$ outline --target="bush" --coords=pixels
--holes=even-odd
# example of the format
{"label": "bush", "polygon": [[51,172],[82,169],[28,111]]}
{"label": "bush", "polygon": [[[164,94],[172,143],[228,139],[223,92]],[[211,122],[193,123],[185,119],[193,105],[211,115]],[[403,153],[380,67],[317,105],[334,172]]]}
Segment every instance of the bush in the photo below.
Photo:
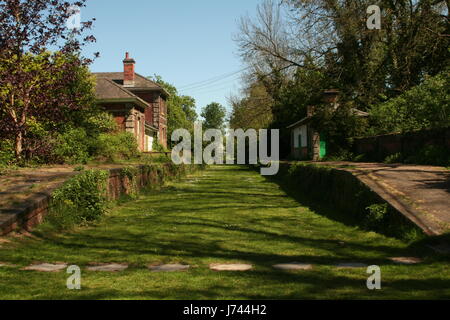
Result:
{"label": "bush", "polygon": [[446,166],[450,166],[450,152],[447,148],[440,146],[432,145],[428,145],[421,149],[415,154],[407,158],[405,162],[423,165],[431,165]]}
{"label": "bush", "polygon": [[106,190],[107,180],[109,175],[107,171],[99,170],[88,170],[77,175],[69,180],[53,193],[52,198],[52,202],[49,219],[61,227],[68,227],[72,225],[96,220],[106,212],[107,204]]}
{"label": "bush", "polygon": [[372,134],[381,134],[395,132],[405,132],[433,128],[440,128],[450,126],[450,73],[445,70],[442,74],[427,79],[422,84],[407,91],[397,97],[379,105],[372,107],[371,115],[375,123]]}
{"label": "bush", "polygon": [[121,159],[130,159],[139,156],[139,154],[137,142],[133,134],[126,132],[119,132],[117,133],[100,134],[98,138],[94,143],[93,148],[94,149],[93,154],[97,159],[106,159],[114,161]]}
{"label": "bush", "polygon": [[13,142],[10,140],[0,140],[0,167],[5,167],[10,165],[15,161],[14,150]]}
{"label": "bush", "polygon": [[167,152],[168,150],[168,149],[164,147],[164,146],[159,143],[158,139],[154,139],[153,141],[152,150],[155,152]]}
{"label": "bush", "polygon": [[325,156],[322,160],[323,161],[345,161],[360,162],[365,160],[366,156],[363,154],[357,155],[354,153],[350,151],[343,149],[341,149],[331,154]]}
{"label": "bush", "polygon": [[382,204],[373,204],[366,208],[368,212],[368,213],[365,220],[365,224],[367,228],[376,230],[378,228],[385,223],[384,222],[384,221],[388,212],[388,207],[386,203]]}
{"label": "bush", "polygon": [[62,162],[72,164],[76,164],[80,163],[84,164],[90,159],[89,150],[90,140],[87,135],[86,131],[82,128],[71,128],[58,136],[54,151],[53,151],[56,156],[60,158]]}
{"label": "bush", "polygon": [[387,164],[403,163],[403,155],[400,153],[396,153],[388,156],[387,156],[383,162]]}

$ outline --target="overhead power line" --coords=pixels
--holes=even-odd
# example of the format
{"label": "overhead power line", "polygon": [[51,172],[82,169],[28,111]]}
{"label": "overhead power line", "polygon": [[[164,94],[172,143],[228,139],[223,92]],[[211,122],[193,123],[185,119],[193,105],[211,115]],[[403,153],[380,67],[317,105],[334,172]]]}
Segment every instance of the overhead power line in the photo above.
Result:
{"label": "overhead power line", "polygon": [[209,84],[204,86],[191,89],[182,89],[178,91],[183,92],[189,93],[201,91],[209,89],[212,89],[216,87],[222,86],[226,84],[230,84],[239,80],[239,77],[234,77],[236,78],[228,79],[229,80],[223,79],[226,81],[215,82],[217,83]]}
{"label": "overhead power line", "polygon": [[178,90],[192,89],[210,85],[210,84],[215,83],[233,76],[246,70],[250,68],[251,67],[247,67],[240,70],[225,74],[220,75],[209,79],[197,82],[182,86],[178,87]]}
{"label": "overhead power line", "polygon": [[227,85],[227,86],[211,89],[210,89],[206,91],[202,91],[193,93],[193,95],[197,95],[210,93],[219,91],[224,90],[230,88],[230,85]]}

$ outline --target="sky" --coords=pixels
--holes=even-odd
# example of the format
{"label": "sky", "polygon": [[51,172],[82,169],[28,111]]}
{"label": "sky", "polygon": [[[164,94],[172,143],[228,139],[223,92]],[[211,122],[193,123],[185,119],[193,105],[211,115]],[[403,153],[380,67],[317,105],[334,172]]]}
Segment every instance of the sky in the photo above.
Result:
{"label": "sky", "polygon": [[[237,54],[237,47],[232,38],[238,31],[238,18],[247,15],[253,16],[260,0],[130,0],[87,0],[87,7],[81,10],[81,21],[97,18],[91,32],[97,39],[97,43],[88,45],[84,50],[84,56],[91,57],[94,52],[100,52],[100,56],[91,66],[92,72],[114,72],[123,71],[122,61],[127,51],[136,61],[136,72],[145,76],[159,75],[166,81],[176,86],[182,94],[194,97],[197,103],[197,111],[200,115],[201,108],[214,101],[220,103],[228,108],[227,97],[231,94],[238,94],[240,86],[239,71],[245,67]],[[211,79],[220,81],[206,81]]]}

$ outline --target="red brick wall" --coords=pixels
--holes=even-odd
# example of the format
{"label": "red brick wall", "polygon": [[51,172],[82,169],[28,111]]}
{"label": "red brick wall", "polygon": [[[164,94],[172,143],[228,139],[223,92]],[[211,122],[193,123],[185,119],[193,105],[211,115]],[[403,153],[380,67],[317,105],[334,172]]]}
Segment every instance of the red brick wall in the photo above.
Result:
{"label": "red brick wall", "polygon": [[158,96],[160,96],[156,93],[150,92],[136,92],[138,91],[134,92],[133,93],[145,101],[150,104],[151,107],[146,109],[145,112],[145,118],[146,123],[152,126],[155,126],[154,121],[154,110],[156,106],[158,103]]}
{"label": "red brick wall", "polygon": [[160,109],[159,118],[159,128],[160,142],[163,146],[167,148],[167,104],[165,98],[160,97],[159,100]]}
{"label": "red brick wall", "polygon": [[402,153],[404,155],[413,155],[426,146],[433,145],[440,147],[446,147],[450,150],[450,128],[445,128],[441,129],[425,130],[400,134],[392,134],[363,138],[355,139],[354,148],[354,152],[358,154],[365,154],[368,160],[373,161],[383,161],[387,156],[398,153]]}
{"label": "red brick wall", "polygon": [[[42,223],[43,219],[48,212],[49,206],[51,206],[52,193],[59,185],[43,192],[27,200],[27,205],[25,209],[19,211],[7,221],[0,225],[0,236],[6,235],[17,229],[24,229],[30,232],[37,225]],[[124,194],[129,194],[134,191],[128,177],[122,174],[122,168],[109,169],[109,178],[108,182],[107,195],[110,200],[115,200]],[[150,167],[138,166],[137,185],[139,189],[149,185],[159,185],[163,183],[165,179],[156,165]],[[178,173],[173,171],[169,170],[170,164],[166,163],[164,173],[168,177],[174,177]],[[177,172],[186,174],[186,168]],[[74,172],[70,176],[78,174]]]}

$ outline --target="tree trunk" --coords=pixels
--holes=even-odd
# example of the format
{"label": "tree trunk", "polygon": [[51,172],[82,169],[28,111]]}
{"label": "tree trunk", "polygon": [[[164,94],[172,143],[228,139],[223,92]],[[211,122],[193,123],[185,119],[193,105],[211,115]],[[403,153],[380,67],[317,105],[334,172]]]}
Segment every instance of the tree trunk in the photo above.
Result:
{"label": "tree trunk", "polygon": [[22,160],[23,142],[23,134],[21,131],[17,133],[17,135],[15,139],[15,156],[17,161],[18,161]]}

